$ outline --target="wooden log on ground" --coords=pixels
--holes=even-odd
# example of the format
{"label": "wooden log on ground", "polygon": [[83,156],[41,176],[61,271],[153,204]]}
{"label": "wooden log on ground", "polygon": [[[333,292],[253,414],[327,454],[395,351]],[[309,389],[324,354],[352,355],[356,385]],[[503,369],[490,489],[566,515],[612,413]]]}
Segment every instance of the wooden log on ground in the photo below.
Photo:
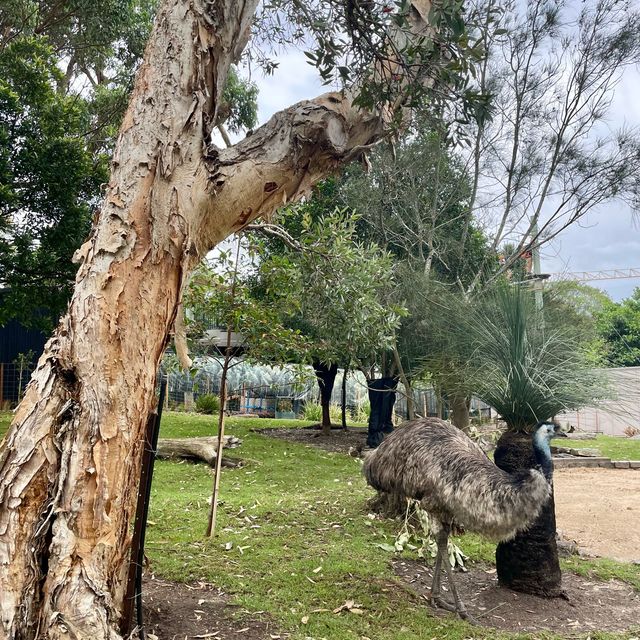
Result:
{"label": "wooden log on ground", "polygon": [[[192,460],[202,460],[212,467],[215,467],[218,442],[218,437],[192,437],[194,438],[171,439],[161,439],[158,441],[157,458],[184,458]],[[235,436],[225,435],[224,440],[223,449],[236,448],[241,444],[241,440]],[[223,457],[222,462],[222,466],[235,468],[241,466],[241,462],[236,460],[230,460]]]}

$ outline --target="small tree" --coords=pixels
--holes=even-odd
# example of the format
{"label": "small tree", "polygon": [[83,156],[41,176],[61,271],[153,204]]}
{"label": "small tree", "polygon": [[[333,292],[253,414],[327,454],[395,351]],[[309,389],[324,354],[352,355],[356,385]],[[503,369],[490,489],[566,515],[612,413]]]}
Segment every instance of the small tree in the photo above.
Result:
{"label": "small tree", "polygon": [[367,246],[357,241],[355,225],[357,220],[350,211],[338,209],[328,214],[322,214],[316,208],[318,203],[312,198],[308,203],[304,203],[284,214],[293,220],[284,221],[285,227],[299,230],[298,246],[285,245],[265,259],[264,269],[276,273],[286,268],[283,284],[290,297],[284,311],[287,323],[301,331],[308,341],[309,347],[305,357],[312,363],[319,383],[322,409],[322,428],[325,435],[330,434],[331,424],[329,405],[339,365],[347,368],[363,366],[370,361],[372,353],[391,348],[402,309],[381,299],[381,295],[394,281],[393,266],[389,255],[372,245]]}

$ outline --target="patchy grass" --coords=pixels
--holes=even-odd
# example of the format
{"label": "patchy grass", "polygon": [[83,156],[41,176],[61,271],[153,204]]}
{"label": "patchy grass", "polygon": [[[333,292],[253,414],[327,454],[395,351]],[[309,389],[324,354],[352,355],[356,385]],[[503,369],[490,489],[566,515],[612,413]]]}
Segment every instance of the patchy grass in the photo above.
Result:
{"label": "patchy grass", "polygon": [[576,448],[580,447],[589,448],[596,448],[600,450],[604,456],[611,458],[613,460],[640,460],[640,440],[633,439],[625,437],[618,437],[603,435],[599,435],[594,439],[576,442]]}
{"label": "patchy grass", "polygon": [[613,460],[640,460],[640,440],[630,439],[632,438],[601,435],[597,435],[596,438],[583,440],[567,440],[566,438],[554,439],[551,444],[563,447],[569,447],[577,449],[584,448],[594,448],[600,450],[603,456],[611,458]]}
{"label": "patchy grass", "polygon": [[[359,459],[273,438],[250,431],[255,428],[307,426],[301,421],[232,418],[227,421],[227,432],[243,438],[243,445],[229,454],[249,461],[243,469],[223,469],[217,536],[213,540],[204,539],[213,474],[205,465],[159,460],[156,465],[146,550],[155,574],[183,582],[201,579],[218,585],[233,595],[236,602],[249,611],[265,611],[294,640],[309,638],[339,640],[430,640],[434,638],[452,640],[473,639],[559,638],[552,634],[519,635],[472,627],[454,617],[438,618],[395,577],[389,563],[391,555],[376,545],[393,542],[399,523],[369,519],[365,504],[371,493],[361,476]],[[563,567],[584,575],[625,580],[640,589],[637,567],[602,559],[573,558],[563,561]],[[216,417],[170,412],[164,412],[160,437],[184,437],[215,434]],[[477,535],[467,535],[457,541],[473,562],[492,563],[496,547]],[[354,600],[363,613],[332,612],[348,600]],[[10,422],[10,413],[0,413],[0,436]],[[595,633],[590,638],[602,640],[627,637],[623,635]]]}
{"label": "patchy grass", "polygon": [[[250,461],[246,468],[223,470],[218,532],[213,540],[203,539],[213,474],[205,466],[163,461],[157,463],[151,508],[147,550],[155,573],[178,581],[201,580],[214,582],[235,596],[236,602],[249,611],[267,611],[294,640],[309,638],[399,640],[463,639],[532,637],[474,628],[453,617],[445,620],[433,617],[429,609],[401,584],[390,569],[390,554],[376,545],[393,542],[399,523],[368,519],[365,502],[372,495],[360,474],[360,461],[347,456],[271,438],[249,431],[255,427],[282,426],[282,421],[259,419],[229,419],[227,431],[244,439],[242,447],[231,452]],[[213,418],[170,413],[163,416],[163,436],[213,434]],[[458,542],[473,561],[493,562],[495,547],[477,535],[466,535]],[[571,560],[573,570],[602,572],[598,575],[632,580],[625,564],[613,563],[596,567],[597,561]],[[362,610],[361,614],[331,612],[348,600],[354,600]],[[615,638],[616,634],[602,634],[591,638]],[[536,638],[554,638],[553,634],[536,634]],[[292,420],[287,426],[306,424]]]}
{"label": "patchy grass", "polygon": [[0,439],[3,438],[10,425],[13,414],[7,411],[0,411]]}

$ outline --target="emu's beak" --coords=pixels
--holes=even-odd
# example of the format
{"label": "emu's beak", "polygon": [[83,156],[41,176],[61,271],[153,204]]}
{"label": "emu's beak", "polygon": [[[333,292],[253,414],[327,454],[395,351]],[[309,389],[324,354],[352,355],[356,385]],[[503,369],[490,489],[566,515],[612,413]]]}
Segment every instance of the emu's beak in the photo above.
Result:
{"label": "emu's beak", "polygon": [[568,438],[568,435],[565,429],[558,425],[555,430],[554,438]]}

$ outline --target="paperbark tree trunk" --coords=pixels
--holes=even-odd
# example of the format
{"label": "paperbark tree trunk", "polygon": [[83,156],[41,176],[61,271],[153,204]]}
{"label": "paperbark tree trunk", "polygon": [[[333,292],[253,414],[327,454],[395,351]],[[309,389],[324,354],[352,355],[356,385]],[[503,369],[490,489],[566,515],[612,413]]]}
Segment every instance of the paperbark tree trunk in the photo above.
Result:
{"label": "paperbark tree trunk", "polygon": [[[163,0],[118,139],[105,199],[90,238],[77,253],[80,265],[69,309],[42,355],[0,452],[0,640],[59,639],[96,640],[120,638],[119,627],[130,546],[129,524],[133,514],[147,417],[154,405],[156,373],[189,272],[214,245],[255,218],[307,193],[313,185],[383,136],[384,117],[353,107],[348,91],[331,93],[297,104],[280,113],[245,140],[226,150],[207,145],[230,63],[238,58],[247,40],[258,0]],[[417,0],[416,24],[429,10],[426,0]]]}

